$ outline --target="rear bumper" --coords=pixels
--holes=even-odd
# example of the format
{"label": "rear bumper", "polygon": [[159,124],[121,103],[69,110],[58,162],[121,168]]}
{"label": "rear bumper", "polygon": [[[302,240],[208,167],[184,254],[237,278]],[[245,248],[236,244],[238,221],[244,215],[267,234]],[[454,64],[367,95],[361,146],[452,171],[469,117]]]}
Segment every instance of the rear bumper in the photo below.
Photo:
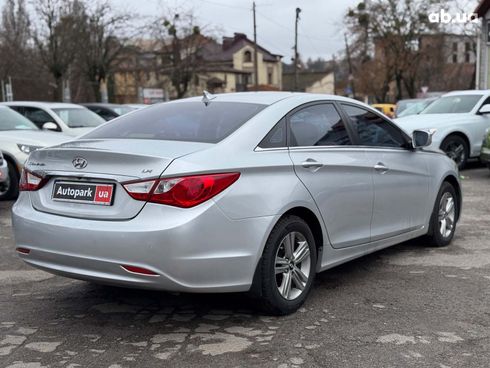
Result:
{"label": "rear bumper", "polygon": [[[49,272],[69,277],[122,286],[189,292],[224,292],[247,291],[251,285],[256,266],[270,229],[275,221],[273,216],[231,220],[211,201],[191,209],[181,209],[148,203],[138,216],[128,221],[100,221],[79,219],[59,216],[36,211],[31,205],[28,193],[23,192],[14,206],[12,216],[16,245],[30,250],[30,254],[19,254],[25,262]],[[121,264],[141,267],[155,272],[159,276],[147,276],[131,273],[123,269]]]}
{"label": "rear bumper", "polygon": [[8,170],[7,161],[4,159],[2,164],[0,164],[0,183],[2,183],[8,180]]}

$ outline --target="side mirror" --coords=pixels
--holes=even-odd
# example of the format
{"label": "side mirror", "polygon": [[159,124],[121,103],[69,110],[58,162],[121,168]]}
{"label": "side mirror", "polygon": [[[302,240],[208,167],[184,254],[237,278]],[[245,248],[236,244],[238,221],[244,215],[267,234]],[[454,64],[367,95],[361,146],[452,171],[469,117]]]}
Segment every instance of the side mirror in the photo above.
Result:
{"label": "side mirror", "polygon": [[435,132],[434,128],[429,130],[414,130],[412,134],[412,146],[415,148],[420,148],[430,146],[432,143],[432,137]]}
{"label": "side mirror", "polygon": [[486,104],[482,106],[478,112],[478,114],[490,114],[490,104]]}
{"label": "side mirror", "polygon": [[58,126],[53,122],[47,122],[42,125],[42,129],[45,130],[57,131],[58,130]]}

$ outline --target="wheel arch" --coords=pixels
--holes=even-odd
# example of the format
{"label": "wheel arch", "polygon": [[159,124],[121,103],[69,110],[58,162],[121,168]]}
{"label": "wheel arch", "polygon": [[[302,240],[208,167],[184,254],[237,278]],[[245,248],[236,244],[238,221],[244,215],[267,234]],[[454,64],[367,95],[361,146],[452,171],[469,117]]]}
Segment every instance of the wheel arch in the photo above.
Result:
{"label": "wheel arch", "polygon": [[447,182],[452,185],[456,192],[458,203],[458,210],[456,220],[457,221],[459,220],[462,208],[462,191],[461,186],[459,181],[455,176],[450,174],[445,177],[442,182]]}
{"label": "wheel arch", "polygon": [[454,136],[458,136],[462,138],[466,143],[469,151],[468,154],[471,154],[471,143],[469,138],[467,134],[459,130],[455,130],[457,131],[452,131],[450,132],[442,139],[439,147],[441,148],[442,145],[449,137]]}
{"label": "wheel arch", "polygon": [[[270,235],[270,233],[280,220],[287,216],[294,215],[304,220],[310,228],[313,234],[317,251],[317,263],[315,267],[317,272],[320,270],[324,243],[325,239],[328,239],[328,235],[324,233],[324,229],[322,225],[322,220],[310,209],[304,206],[298,205],[287,210],[280,216],[276,220],[271,227],[267,239]],[[261,296],[262,290],[261,281],[259,275],[259,268],[263,254],[261,254],[256,265],[250,291],[251,295],[256,296]]]}
{"label": "wheel arch", "polygon": [[19,167],[15,158],[10,155],[9,153],[2,151],[3,156],[6,161],[10,163],[14,167],[19,178],[20,178],[21,174]]}
{"label": "wheel arch", "polygon": [[294,215],[303,219],[307,223],[311,230],[313,234],[317,251],[317,264],[321,258],[321,254],[323,249],[324,239],[323,229],[320,221],[314,212],[309,209],[305,207],[295,207],[290,209],[281,216],[278,221],[284,217],[290,215]]}

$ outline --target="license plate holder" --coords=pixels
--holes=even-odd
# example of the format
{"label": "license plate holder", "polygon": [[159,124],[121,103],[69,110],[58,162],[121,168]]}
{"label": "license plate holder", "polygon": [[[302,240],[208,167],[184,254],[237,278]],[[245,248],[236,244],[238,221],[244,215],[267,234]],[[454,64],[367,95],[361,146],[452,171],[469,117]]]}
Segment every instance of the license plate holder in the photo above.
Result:
{"label": "license plate holder", "polygon": [[53,186],[52,199],[53,201],[57,201],[87,204],[109,206],[113,206],[113,201],[115,189],[115,185],[106,183],[91,183],[64,181],[56,181]]}

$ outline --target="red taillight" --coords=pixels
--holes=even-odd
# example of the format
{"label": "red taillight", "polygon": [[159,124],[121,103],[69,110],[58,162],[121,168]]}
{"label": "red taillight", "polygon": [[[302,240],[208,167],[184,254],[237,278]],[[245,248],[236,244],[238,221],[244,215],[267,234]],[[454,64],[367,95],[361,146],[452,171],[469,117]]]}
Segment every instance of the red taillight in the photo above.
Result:
{"label": "red taillight", "polygon": [[218,174],[211,174],[172,178],[132,182],[124,184],[124,187],[130,196],[137,200],[146,201],[174,206],[184,208],[189,208],[195,206],[204,202],[215,196],[227,188],[239,178],[240,173],[222,173]]}
{"label": "red taillight", "polygon": [[121,265],[121,267],[125,270],[129,272],[143,275],[148,276],[159,276],[158,274],[152,271],[145,268],[135,266],[125,265]]}
{"label": "red taillight", "polygon": [[19,190],[22,191],[35,191],[41,188],[47,181],[46,179],[40,176],[33,173],[26,169],[23,169],[19,185]]}

